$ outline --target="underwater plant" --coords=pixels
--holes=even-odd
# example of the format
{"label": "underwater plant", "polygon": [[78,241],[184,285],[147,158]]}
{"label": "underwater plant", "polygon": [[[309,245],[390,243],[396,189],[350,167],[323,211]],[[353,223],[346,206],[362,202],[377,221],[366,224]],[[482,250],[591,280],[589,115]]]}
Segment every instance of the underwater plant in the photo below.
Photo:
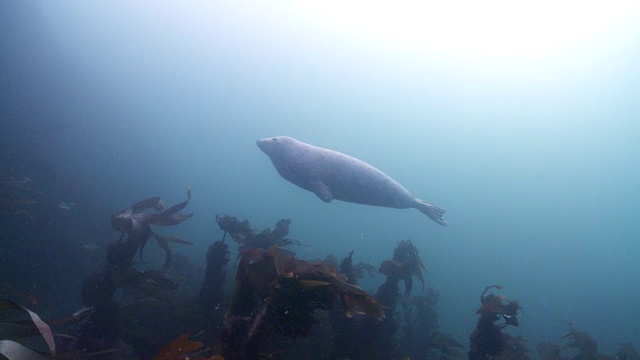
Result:
{"label": "underwater plant", "polygon": [[44,340],[52,356],[56,357],[56,346],[53,333],[48,324],[41,320],[38,315],[14,301],[10,300],[0,300],[0,354],[10,360],[32,359],[47,359],[36,352],[16,341],[22,338],[40,335]]}
{"label": "underwater plant", "polygon": [[410,240],[401,240],[395,249],[392,260],[386,260],[380,265],[379,272],[396,281],[403,280],[405,287],[404,295],[406,300],[410,296],[413,286],[413,276],[417,277],[421,282],[423,292],[425,287],[423,271],[426,272],[425,266],[418,255],[418,251]]}
{"label": "underwater plant", "polygon": [[403,350],[401,355],[413,358],[425,358],[431,352],[438,350],[439,354],[448,355],[458,354],[452,347],[458,342],[435,330],[440,328],[439,320],[435,308],[439,298],[439,292],[432,288],[428,288],[424,294],[412,297],[410,300],[404,302],[402,308],[403,312],[401,334],[399,338],[399,348]]}
{"label": "underwater plant", "polygon": [[[85,323],[80,331],[78,346],[91,352],[118,346],[122,329],[121,306],[112,299],[117,289],[134,289],[165,303],[174,303],[176,299],[173,294],[178,285],[166,277],[172,258],[169,243],[193,244],[183,240],[159,235],[151,230],[151,225],[160,226],[171,226],[179,224],[192,217],[193,213],[181,214],[191,198],[191,191],[189,188],[186,200],[166,209],[161,197],[151,197],[138,202],[116,215],[110,216],[113,229],[123,232],[119,239],[107,247],[107,263],[101,272],[90,276],[84,280],[81,294],[84,305],[96,309],[89,321]],[[146,242],[153,236],[165,252],[165,262],[160,270],[140,271],[134,267],[133,260],[138,251],[141,259]]]}
{"label": "underwater plant", "polygon": [[[166,209],[161,197],[153,197],[145,199],[134,204],[129,208],[116,215],[111,216],[112,229],[123,232],[117,243],[110,245],[108,256],[109,262],[115,265],[130,265],[135,254],[139,251],[141,261],[144,248],[149,238],[153,236],[166,254],[165,262],[162,268],[164,271],[169,266],[171,259],[171,250],[168,243],[175,243],[187,245],[192,245],[193,243],[172,237],[160,236],[151,230],[150,225],[163,226],[170,226],[177,225],[192,217],[194,213],[184,214],[179,212],[188,205],[191,196],[191,189],[187,190],[187,200]],[[151,213],[145,211],[152,208],[156,211]],[[125,233],[128,237],[123,240]]]}
{"label": "underwater plant", "polygon": [[632,343],[627,342],[627,343],[620,344],[619,348],[614,357],[618,360],[640,360],[640,354],[634,347]]}
{"label": "underwater plant", "polygon": [[[506,350],[510,350],[512,346],[518,345],[520,340],[512,337],[507,334],[503,334],[501,330],[509,325],[518,327],[519,323],[516,316],[521,307],[517,301],[507,301],[503,295],[487,294],[488,291],[493,288],[500,290],[502,287],[498,285],[492,285],[486,287],[480,297],[481,307],[475,312],[481,316],[470,338],[471,342],[471,348],[468,354],[469,360],[482,360],[509,355]],[[504,319],[504,323],[496,324],[501,318]]]}
{"label": "underwater plant", "polygon": [[153,360],[175,360],[179,359],[202,360],[224,360],[224,357],[217,355],[207,356],[204,354],[210,352],[210,349],[206,348],[202,342],[189,340],[189,335],[183,334],[177,338],[170,342],[153,357]]}
{"label": "underwater plant", "polygon": [[[360,359],[389,359],[397,357],[397,351],[398,347],[396,334],[400,326],[400,318],[396,310],[399,300],[405,305],[409,302],[413,284],[413,276],[417,277],[422,282],[424,290],[424,277],[423,272],[425,268],[418,254],[418,250],[413,245],[410,240],[399,241],[391,260],[386,260],[379,266],[379,273],[386,275],[386,280],[378,289],[375,296],[381,304],[387,311],[387,315],[381,322],[373,322],[368,319],[363,319],[361,337],[369,340],[357,350]],[[404,281],[404,296],[401,297],[399,285],[400,281]]]}
{"label": "underwater plant", "polygon": [[368,263],[359,262],[354,265],[353,262],[353,257],[354,251],[351,251],[348,256],[342,259],[339,266],[341,273],[347,277],[347,282],[356,286],[358,279],[364,278],[365,272],[371,279],[378,271],[375,267]]}
{"label": "underwater plant", "polygon": [[570,332],[566,334],[561,337],[563,339],[570,339],[571,342],[563,346],[563,349],[570,348],[574,348],[578,350],[578,354],[572,358],[575,359],[594,359],[602,357],[598,352],[598,346],[597,341],[590,336],[587,331],[577,331],[574,327],[574,323],[569,323]]}
{"label": "underwater plant", "polygon": [[202,287],[199,294],[199,298],[205,317],[205,330],[204,328],[205,339],[211,339],[211,341],[218,338],[223,328],[224,312],[228,302],[228,297],[224,292],[224,288],[227,272],[225,267],[229,261],[229,257],[230,253],[227,244],[222,240],[217,240],[209,248],[206,255],[206,269]]}
{"label": "underwater plant", "polygon": [[225,328],[219,345],[223,356],[230,358],[256,358],[260,352],[264,352],[271,334],[280,334],[294,339],[308,336],[317,320],[317,311],[331,309],[336,297],[342,300],[345,315],[350,317],[354,314],[366,314],[377,320],[384,318],[384,313],[379,302],[363,290],[346,282],[346,277],[337,273],[335,269],[323,263],[310,263],[299,259],[272,245],[268,250],[257,248],[247,249],[241,259],[236,275],[236,288],[225,317]]}
{"label": "underwater plant", "polygon": [[544,342],[539,342],[536,346],[536,350],[537,352],[543,360],[557,360],[561,359],[560,352],[560,346],[555,344],[548,343],[543,341]]}
{"label": "underwater plant", "polygon": [[289,232],[290,219],[282,219],[277,222],[273,230],[267,228],[261,232],[257,232],[252,229],[250,224],[247,220],[241,221],[234,217],[224,214],[217,214],[216,221],[220,229],[224,231],[223,242],[227,234],[231,236],[233,240],[239,244],[240,248],[239,256],[241,255],[248,249],[255,248],[268,249],[273,246],[282,247],[292,244],[300,245],[300,242],[294,239],[286,238]]}

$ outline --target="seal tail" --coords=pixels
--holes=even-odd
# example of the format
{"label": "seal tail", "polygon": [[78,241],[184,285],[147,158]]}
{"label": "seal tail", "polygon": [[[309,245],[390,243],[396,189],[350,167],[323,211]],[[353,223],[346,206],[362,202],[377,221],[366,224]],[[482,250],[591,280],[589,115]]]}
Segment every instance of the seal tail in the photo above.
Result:
{"label": "seal tail", "polygon": [[426,215],[434,221],[439,224],[443,226],[447,226],[446,220],[444,220],[443,215],[446,211],[434,204],[421,200],[417,199],[417,203],[416,208]]}

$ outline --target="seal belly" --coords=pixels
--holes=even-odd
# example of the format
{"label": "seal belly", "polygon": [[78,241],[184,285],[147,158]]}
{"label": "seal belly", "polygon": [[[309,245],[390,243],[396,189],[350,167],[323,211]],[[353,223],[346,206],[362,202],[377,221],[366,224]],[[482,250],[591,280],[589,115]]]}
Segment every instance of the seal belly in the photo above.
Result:
{"label": "seal belly", "polygon": [[[310,182],[306,187],[316,189],[317,185],[312,182],[319,180],[331,191],[332,199],[368,205],[398,208],[407,208],[412,207],[415,200],[408,190],[383,172],[363,161],[345,154],[322,148],[317,148],[307,154],[316,154],[315,158],[307,156],[300,165],[301,172],[307,174],[306,180]],[[310,190],[317,194],[316,190]]]}

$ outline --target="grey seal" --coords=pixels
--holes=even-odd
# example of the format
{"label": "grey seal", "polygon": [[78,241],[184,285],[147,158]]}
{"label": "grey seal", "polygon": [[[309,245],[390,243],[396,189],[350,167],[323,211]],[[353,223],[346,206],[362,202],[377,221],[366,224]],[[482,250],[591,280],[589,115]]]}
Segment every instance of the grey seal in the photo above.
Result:
{"label": "grey seal", "polygon": [[308,144],[286,136],[278,136],[261,139],[257,141],[257,145],[264,153],[268,155],[279,174],[285,179],[298,186],[315,194],[322,200],[328,203],[335,199],[353,203],[401,209],[416,208],[440,225],[446,226],[447,222],[443,218],[444,210],[433,204],[416,198],[403,186],[382,171],[363,161],[348,155],[332,150]]}

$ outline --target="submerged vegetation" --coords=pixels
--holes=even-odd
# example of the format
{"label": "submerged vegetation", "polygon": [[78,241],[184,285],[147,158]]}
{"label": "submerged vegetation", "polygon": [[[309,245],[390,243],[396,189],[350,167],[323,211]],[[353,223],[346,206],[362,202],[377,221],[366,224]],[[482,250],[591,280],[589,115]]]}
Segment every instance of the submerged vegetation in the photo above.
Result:
{"label": "submerged vegetation", "polygon": [[[302,244],[289,236],[290,219],[279,220],[272,229],[254,230],[249,222],[222,213],[214,218],[224,236],[211,242],[206,255],[203,269],[172,249],[172,245],[191,245],[189,241],[158,234],[156,228],[179,225],[192,217],[192,213],[182,214],[192,197],[189,189],[186,200],[167,208],[160,197],[148,198],[111,217],[112,228],[120,233],[119,237],[104,249],[106,261],[101,271],[86,278],[80,293],[85,307],[61,319],[43,320],[27,307],[38,304],[38,299],[5,283],[0,283],[0,356],[9,359],[190,359],[211,360],[234,359],[460,359],[480,360],[497,359],[528,359],[532,356],[525,339],[508,333],[509,328],[518,327],[519,302],[491,292],[503,289],[497,285],[486,286],[480,297],[479,318],[466,346],[444,330],[436,309],[440,296],[439,291],[427,285],[425,265],[411,240],[400,240],[389,258],[376,267],[368,263],[354,262],[354,250],[339,257],[333,254],[316,254],[321,260],[300,260],[289,246]],[[598,359],[640,360],[640,356],[631,343],[622,344],[614,357],[599,353],[596,340],[569,324],[569,332],[559,339],[564,345],[542,342],[534,348],[543,360]],[[164,262],[159,268],[149,269],[144,261],[144,248],[152,238],[164,252]],[[10,216],[21,216],[21,210],[34,205],[17,196],[3,203]],[[375,292],[368,292],[357,285],[364,276],[382,281]],[[11,179],[10,186],[20,188],[31,182],[25,179]],[[414,289],[414,279],[420,282],[420,289]]]}

